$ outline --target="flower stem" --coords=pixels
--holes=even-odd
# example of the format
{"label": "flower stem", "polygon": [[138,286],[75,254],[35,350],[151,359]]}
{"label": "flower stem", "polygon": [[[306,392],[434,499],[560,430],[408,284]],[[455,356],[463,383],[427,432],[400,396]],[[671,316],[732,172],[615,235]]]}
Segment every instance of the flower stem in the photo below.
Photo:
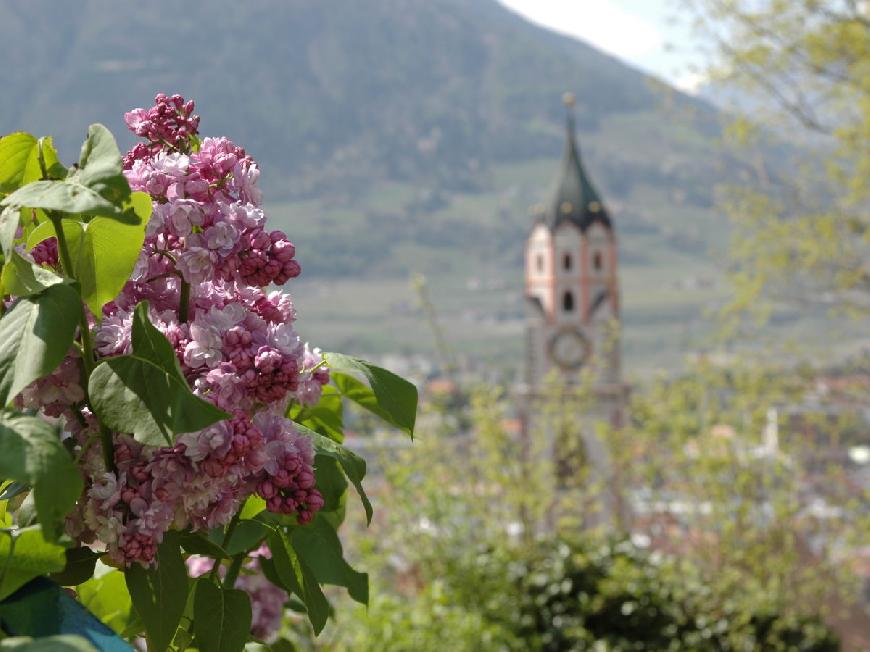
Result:
{"label": "flower stem", "polygon": [[222,584],[223,588],[233,588],[240,572],[243,561],[246,555],[243,552],[233,557],[232,560]]}
{"label": "flower stem", "polygon": [[117,470],[114,458],[114,446],[112,433],[104,424],[100,423],[100,433],[104,462],[105,465],[108,470],[117,475]]}
{"label": "flower stem", "polygon": [[[87,393],[87,382],[94,365],[94,359],[93,346],[90,335],[90,329],[84,305],[82,305],[80,316],[80,336],[82,351],[82,362],[84,374],[83,390]],[[62,226],[62,219],[54,212],[49,212],[49,216],[55,231],[62,268],[64,275],[69,278],[75,279],[74,269],[69,249]]]}
{"label": "flower stem", "polygon": [[[82,303],[80,313],[80,332],[82,371],[82,388],[87,399],[88,393],[88,382],[95,364],[95,359],[92,340],[85,305]],[[59,255],[63,272],[66,277],[75,279],[74,269],[67,241],[63,230],[62,219],[56,212],[52,211],[47,214],[52,223],[58,244]],[[114,460],[114,448],[111,431],[100,423],[100,433],[102,444],[104,462],[107,470],[116,472]]]}
{"label": "flower stem", "polygon": [[[222,541],[222,547],[226,547],[230,540],[239,521],[241,508],[241,506],[229,523]],[[223,557],[216,557],[214,563],[212,570],[210,574],[210,578],[215,579],[217,578],[218,570]]]}
{"label": "flower stem", "polygon": [[73,270],[73,265],[68,246],[62,226],[62,219],[55,211],[48,211],[47,214],[54,228],[57,241],[61,265],[65,275],[70,278],[75,278]]}
{"label": "flower stem", "polygon": [[237,526],[240,519],[240,515],[241,507],[233,517],[230,522],[226,531],[222,542],[222,546],[227,546]]}
{"label": "flower stem", "polygon": [[185,324],[188,320],[190,297],[190,284],[187,282],[182,280],[180,291],[179,310],[179,321]]}

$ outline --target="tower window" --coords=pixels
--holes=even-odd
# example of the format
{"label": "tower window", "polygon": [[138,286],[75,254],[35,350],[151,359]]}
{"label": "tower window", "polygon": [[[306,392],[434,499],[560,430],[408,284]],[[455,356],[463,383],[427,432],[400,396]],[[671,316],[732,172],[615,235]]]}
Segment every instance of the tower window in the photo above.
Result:
{"label": "tower window", "polygon": [[574,302],[573,295],[570,291],[566,291],[563,296],[563,312],[572,312],[574,309]]}
{"label": "tower window", "polygon": [[563,257],[563,269],[567,271],[572,268],[572,258],[570,253],[565,253]]}
{"label": "tower window", "polygon": [[537,254],[536,259],[536,268],[539,273],[542,273],[544,270],[544,256],[541,254]]}
{"label": "tower window", "polygon": [[596,251],[593,256],[593,263],[594,269],[600,271],[603,266],[603,262],[602,255],[600,251]]}

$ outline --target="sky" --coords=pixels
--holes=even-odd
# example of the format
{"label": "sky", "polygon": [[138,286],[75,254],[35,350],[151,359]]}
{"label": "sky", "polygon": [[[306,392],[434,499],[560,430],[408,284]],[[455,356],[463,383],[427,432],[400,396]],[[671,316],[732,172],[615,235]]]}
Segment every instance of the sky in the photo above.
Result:
{"label": "sky", "polygon": [[656,75],[689,93],[696,89],[701,77],[691,69],[692,63],[698,63],[698,54],[692,50],[694,41],[690,27],[676,18],[675,0],[499,0],[506,6],[533,22],[562,33],[579,38],[645,71]]}

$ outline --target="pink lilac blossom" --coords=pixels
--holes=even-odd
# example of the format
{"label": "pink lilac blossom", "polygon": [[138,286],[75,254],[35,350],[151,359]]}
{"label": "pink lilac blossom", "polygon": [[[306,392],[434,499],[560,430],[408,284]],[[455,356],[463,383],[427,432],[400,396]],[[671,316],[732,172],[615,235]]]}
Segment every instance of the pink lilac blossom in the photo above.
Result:
{"label": "pink lilac blossom", "polygon": [[[299,274],[301,269],[295,258],[295,248],[282,231],[265,231],[262,211],[256,203],[261,199],[247,184],[231,184],[226,182],[227,176],[211,179],[226,167],[208,159],[208,169],[197,169],[201,160],[197,154],[189,156],[159,153],[152,159],[137,159],[126,173],[132,189],[148,192],[156,200],[154,217],[161,227],[149,229],[145,246],[159,255],[170,256],[177,261],[177,270],[188,283],[199,283],[215,279],[240,282],[246,285],[262,287],[272,284],[282,285]],[[233,163],[226,175],[232,175],[234,169],[256,179],[249,171],[257,167],[249,157],[239,161],[233,153]],[[207,139],[202,143],[204,148],[215,139]]]}
{"label": "pink lilac blossom", "polygon": [[84,400],[85,394],[81,384],[81,372],[80,362],[77,354],[70,353],[53,373],[36,381],[24,389],[18,396],[16,401],[19,406],[25,409],[41,409],[46,416],[58,417],[69,413],[71,407]]}
{"label": "pink lilac blossom", "polygon": [[317,489],[313,470],[314,452],[310,440],[302,436],[288,436],[288,421],[282,417],[269,412],[260,412],[254,418],[254,423],[263,434],[266,442],[265,449],[266,456],[257,486],[257,493],[266,500],[267,509],[274,512],[288,514],[296,514],[299,522],[304,524],[311,521],[316,513],[324,504],[322,496]]}
{"label": "pink lilac blossom", "polygon": [[[59,419],[81,447],[81,463],[87,486],[75,513],[67,520],[67,533],[79,542],[104,551],[118,566],[154,564],[157,547],[169,528],[201,530],[226,525],[247,497],[259,494],[272,512],[294,515],[299,523],[308,523],[324,504],[315,482],[313,445],[282,415],[290,399],[308,405],[316,403],[329,376],[319,351],[302,342],[292,325],[297,317],[290,295],[266,287],[283,284],[301,273],[294,246],[281,231],[266,231],[257,163],[241,148],[225,138],[204,138],[197,149],[199,120],[192,102],[160,94],[150,109],[135,109],[124,116],[132,132],[145,139],[124,156],[124,171],[132,190],[150,193],[153,203],[142,252],[128,283],[93,324],[94,347],[98,358],[132,353],[132,315],[138,303],[149,301],[149,318],[174,347],[181,370],[195,393],[233,415],[201,431],[181,435],[172,446],[145,446],[125,434],[115,433],[115,473],[105,467],[97,439],[98,425],[85,406],[79,355],[73,350],[55,372],[25,388],[16,400],[22,405]],[[245,575],[239,581],[266,602],[255,608],[257,631],[274,631],[284,600],[274,601],[276,588]],[[57,242],[52,237],[29,251],[35,263],[57,265]],[[182,286],[189,283],[189,304],[181,309]]]}
{"label": "pink lilac blossom", "polygon": [[315,405],[320,399],[322,392],[322,387],[329,383],[329,372],[325,365],[319,348],[311,348],[305,343],[303,363],[304,369],[300,377],[297,392],[297,399],[303,405]]}
{"label": "pink lilac blossom", "polygon": [[50,237],[34,246],[31,250],[30,253],[34,262],[39,265],[46,265],[50,267],[55,267],[58,263],[59,257],[57,237]]}
{"label": "pink lilac blossom", "polygon": [[200,117],[193,114],[194,101],[185,102],[183,97],[177,94],[169,97],[162,93],[155,96],[155,105],[148,110],[137,108],[125,114],[125,122],[136,135],[148,139],[149,144],[139,143],[126,155],[125,162],[145,158],[165,147],[177,148],[184,145],[197,135]]}

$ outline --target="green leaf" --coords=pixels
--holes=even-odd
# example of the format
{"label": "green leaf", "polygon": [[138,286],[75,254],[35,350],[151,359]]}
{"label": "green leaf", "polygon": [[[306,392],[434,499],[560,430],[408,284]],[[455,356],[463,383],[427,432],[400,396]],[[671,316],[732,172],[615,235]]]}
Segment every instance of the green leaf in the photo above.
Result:
{"label": "green leaf", "polygon": [[299,558],[281,527],[276,526],[271,528],[268,540],[272,556],[271,561],[261,558],[261,563],[272,568],[282,587],[289,592],[294,593],[302,600],[305,605],[309,619],[316,635],[320,633],[326,624],[330,611],[330,607],[313,573],[306,563]]}
{"label": "green leaf", "polygon": [[213,540],[201,532],[183,532],[179,534],[179,543],[187,553],[215,557],[227,558],[230,556],[220,543]]}
{"label": "green leaf", "polygon": [[14,208],[8,207],[0,210],[0,249],[5,257],[8,257],[15,241],[20,219],[20,211]]}
{"label": "green leaf", "polygon": [[210,578],[201,578],[196,583],[193,620],[195,640],[199,649],[217,652],[239,652],[243,650],[251,627],[252,611],[248,594],[240,590],[219,588]]}
{"label": "green leaf", "polygon": [[[61,221],[63,233],[68,245],[73,266],[72,273],[81,285],[81,297],[95,315],[100,316],[104,305],[115,298],[127,282],[140,254],[151,209],[150,197],[144,193],[133,193],[130,205],[132,210],[130,219],[121,220],[103,217],[96,217],[85,223],[67,219]],[[56,236],[55,226],[51,221],[40,224],[28,237],[28,247],[32,247],[45,239]]]}
{"label": "green leaf", "polygon": [[[414,385],[389,371],[357,358],[336,353],[325,353],[324,357],[327,361],[329,368],[337,372],[360,373],[369,382],[370,392],[361,391],[366,388],[360,383],[353,384],[342,380],[348,377],[340,373],[330,376],[339,378],[335,383],[345,396],[383,419],[388,423],[404,431],[412,438],[415,425],[418,395]],[[343,384],[348,393],[341,388]]]}
{"label": "green leaf", "polygon": [[117,633],[123,635],[133,619],[131,598],[126,584],[124,575],[121,571],[98,564],[96,575],[84,583],[77,586],[76,591],[79,601],[98,618]]}
{"label": "green leaf", "polygon": [[175,350],[164,334],[151,323],[149,316],[149,305],[148,301],[142,301],[135,308],[132,322],[131,337],[133,351],[138,355],[154,363],[164,370],[179,379],[184,381],[184,377]]}
{"label": "green leaf", "polygon": [[[68,172],[60,162],[51,137],[43,137],[38,140],[36,145],[31,151],[26,164],[24,174],[20,185],[24,185],[34,181],[43,179],[43,174],[42,167],[44,166],[48,177],[52,179],[61,179],[67,176]],[[42,164],[40,164],[40,152],[42,156]]]}
{"label": "green leaf", "polygon": [[4,293],[15,295],[20,297],[36,295],[51,286],[65,282],[65,279],[47,269],[32,263],[21,256],[18,252],[13,250],[2,270],[2,284]]}
{"label": "green leaf", "polygon": [[201,532],[180,532],[180,542],[185,551],[192,554],[200,554],[215,557],[229,558],[241,553],[245,553],[259,545],[269,532],[261,522],[244,518],[240,518],[236,525],[228,542],[224,545],[224,528],[214,528],[207,533]]}
{"label": "green leaf", "polygon": [[268,528],[259,521],[251,520],[239,520],[225,548],[228,556],[234,556],[241,553],[246,553],[260,544],[268,533]]}
{"label": "green leaf", "polygon": [[[263,557],[261,556],[258,561],[261,570],[265,578],[274,585],[282,588],[286,588],[284,582],[278,574],[273,561],[272,557]],[[293,609],[300,613],[305,613],[305,607],[300,601],[301,609]],[[285,603],[286,606],[292,600],[299,602],[294,598],[289,598]],[[272,545],[267,539],[267,547]],[[293,590],[287,589],[291,594]]]}
{"label": "green leaf", "polygon": [[[170,650],[186,651],[197,649],[192,647],[194,643],[194,635],[184,628],[178,629],[174,638]],[[191,592],[187,607],[183,617],[191,621],[193,616],[193,592]]]}
{"label": "green leaf", "polygon": [[20,188],[0,201],[0,206],[20,208],[40,208],[48,210],[55,210],[68,213],[82,213],[113,216],[121,213],[121,208],[113,204],[104,198],[94,190],[74,180],[66,179],[62,181],[50,180],[36,181]]}
{"label": "green leaf", "polygon": [[293,547],[299,556],[312,571],[319,583],[345,587],[353,600],[368,605],[369,589],[368,575],[354,570],[343,557],[342,545],[334,528],[319,515],[311,524],[293,529],[290,536]]}
{"label": "green leaf", "polygon": [[322,516],[334,529],[338,530],[344,522],[346,517],[346,502],[347,494],[344,494],[337,508],[331,511],[321,510],[317,513]]}
{"label": "green leaf", "polygon": [[285,638],[282,638],[278,640],[270,643],[268,645],[260,642],[248,642],[245,647],[245,652],[299,652],[298,648]]}
{"label": "green leaf", "polygon": [[153,445],[172,444],[176,435],[203,429],[230,416],[192,393],[182,373],[173,348],[166,338],[148,319],[148,302],[142,302],[135,309],[132,330],[133,355],[114,357],[98,364],[89,380],[89,394],[92,406],[102,421],[112,429],[133,434],[141,442]]}
{"label": "green leaf", "polygon": [[35,380],[52,372],[62,361],[72,344],[77,325],[80,308],[79,298],[74,289],[66,284],[55,284],[35,296],[20,299],[0,321],[0,406],[5,405],[25,387]]}
{"label": "green leaf", "polygon": [[364,507],[368,523],[370,524],[373,513],[371,504],[362,486],[362,482],[366,473],[366,461],[343,446],[326,437],[315,432],[297,423],[296,426],[300,433],[310,437],[316,453],[334,458],[339,462],[347,477],[356,489]]}
{"label": "green leaf", "polygon": [[315,457],[315,471],[316,487],[323,497],[324,503],[322,511],[333,511],[339,509],[342,504],[342,498],[347,490],[348,484],[346,477],[337,459],[326,455],[318,454]]}
{"label": "green leaf", "polygon": [[[0,192],[9,193],[22,186],[43,178],[43,165],[50,178],[59,179],[67,176],[67,170],[60,163],[52,141],[51,137],[44,137],[37,140],[32,135],[23,133],[15,133],[0,139]],[[43,160],[40,164],[40,154]]]}
{"label": "green leaf", "polygon": [[3,639],[0,643],[0,650],[14,650],[18,652],[100,652],[88,640],[80,636],[72,635],[58,635],[54,636],[36,638],[26,637],[16,637]]}
{"label": "green leaf", "polygon": [[184,611],[189,589],[189,583],[185,565],[180,553],[177,537],[171,531],[164,538],[158,549],[156,568],[145,569],[138,564],[131,565],[125,572],[126,582],[134,607],[144,623],[149,649],[162,651],[167,649],[175,634]]}
{"label": "green leaf", "polygon": [[64,180],[45,180],[35,181],[19,188],[0,202],[0,206],[39,208],[69,213],[123,217],[127,212],[126,204],[130,197],[130,188],[122,172],[120,153],[112,135],[104,126],[97,124],[90,126],[87,140],[83,145],[78,168],[72,170]]}
{"label": "green leaf", "polygon": [[51,579],[61,585],[66,586],[74,586],[79,585],[89,580],[92,576],[98,559],[100,555],[85,547],[80,547],[76,548],[70,548],[65,550],[66,563],[64,569],[51,575]]}
{"label": "green leaf", "polygon": [[240,519],[252,519],[266,509],[266,505],[265,500],[260,497],[255,495],[251,495],[246,500],[239,514]]}
{"label": "green leaf", "polygon": [[245,644],[244,648],[244,652],[273,652],[273,647],[264,643],[252,641]]}
{"label": "green leaf", "polygon": [[304,425],[314,431],[331,438],[340,443],[344,440],[343,409],[341,395],[336,387],[331,385],[327,385],[322,388],[321,398],[315,406],[303,406],[297,403],[292,404],[287,413],[288,418]]}
{"label": "green leaf", "polygon": [[102,422],[113,430],[133,434],[138,441],[150,445],[172,445],[178,435],[203,429],[230,416],[209,403],[193,394],[186,382],[148,360],[135,355],[110,358],[97,365],[89,379],[88,389],[92,407]]}
{"label": "green leaf", "polygon": [[129,185],[122,172],[122,161],[120,152],[114,137],[106,127],[100,124],[92,124],[89,128],[87,138],[81,149],[78,169],[69,178],[74,178],[82,184],[94,190],[117,205],[126,201],[130,194]]}
{"label": "green leaf", "polygon": [[17,530],[0,533],[0,600],[4,599],[35,577],[62,570],[65,564],[64,547],[45,539],[40,524]]}
{"label": "green leaf", "polygon": [[141,252],[145,236],[145,231],[151,208],[150,198],[143,207],[140,198],[142,193],[137,193],[136,202],[141,212],[139,222],[123,221],[102,217],[94,217],[84,228],[83,246],[80,255],[76,277],[82,288],[82,297],[95,315],[101,315],[103,306],[118,295],[130,277]]}
{"label": "green leaf", "polygon": [[32,486],[37,513],[47,540],[55,541],[59,534],[62,522],[68,512],[73,508],[81,493],[83,485],[80,473],[67,451],[61,443],[56,429],[41,418],[23,415],[7,415],[0,416],[0,473],[3,477],[28,483]]}
{"label": "green leaf", "polygon": [[380,407],[372,389],[367,385],[353,376],[337,372],[331,372],[330,378],[340,394],[361,406],[387,423],[392,423],[390,414]]}
{"label": "green leaf", "polygon": [[18,132],[3,136],[0,140],[0,192],[8,193],[17,189],[22,183],[29,158],[37,145],[37,139],[32,135],[22,132]]}

